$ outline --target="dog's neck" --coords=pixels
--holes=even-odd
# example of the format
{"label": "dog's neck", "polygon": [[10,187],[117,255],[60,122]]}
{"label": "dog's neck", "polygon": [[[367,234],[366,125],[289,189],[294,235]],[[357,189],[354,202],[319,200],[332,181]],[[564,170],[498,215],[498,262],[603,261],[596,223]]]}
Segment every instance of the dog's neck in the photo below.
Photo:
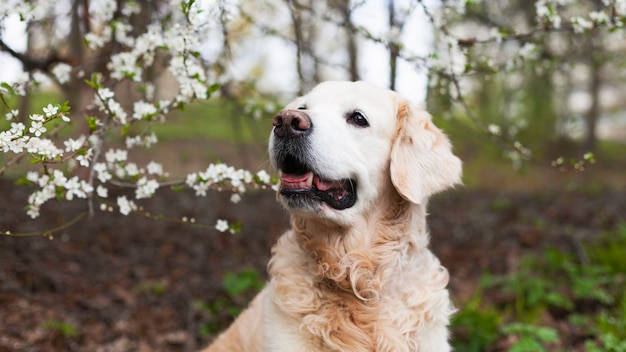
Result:
{"label": "dog's neck", "polygon": [[328,289],[352,293],[362,300],[376,299],[383,283],[390,275],[389,271],[398,270],[397,265],[402,257],[416,255],[428,246],[425,205],[415,205],[403,199],[396,193],[396,197],[384,197],[367,212],[368,216],[364,216],[352,226],[340,225],[321,219],[292,216],[291,222],[297,243],[305,253],[305,258],[309,258],[307,265],[308,270],[315,280]]}

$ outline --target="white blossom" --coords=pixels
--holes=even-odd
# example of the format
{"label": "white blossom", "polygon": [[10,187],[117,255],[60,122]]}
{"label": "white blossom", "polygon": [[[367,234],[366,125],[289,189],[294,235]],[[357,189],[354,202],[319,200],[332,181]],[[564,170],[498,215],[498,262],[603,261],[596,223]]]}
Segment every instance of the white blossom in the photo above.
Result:
{"label": "white blossom", "polygon": [[490,38],[495,39],[496,43],[502,43],[503,38],[502,35],[502,34],[499,28],[498,28],[495,27],[490,30],[489,35]]}
{"label": "white blossom", "polygon": [[525,60],[532,60],[537,58],[538,54],[538,50],[535,44],[528,42],[527,42],[519,49],[518,53],[519,57]]}
{"label": "white blossom", "polygon": [[30,138],[24,143],[23,148],[27,150],[30,154],[38,155],[42,159],[55,159],[59,158],[63,155],[63,151],[55,146],[51,140],[43,138],[35,137]]}
{"label": "white blossom", "polygon": [[51,117],[57,114],[58,110],[59,110],[58,107],[55,106],[51,104],[48,104],[46,108],[45,106],[43,109],[43,113],[44,112],[46,117]]}
{"label": "white blossom", "polygon": [[128,163],[124,168],[124,170],[127,175],[132,177],[133,176],[139,175],[140,172],[139,169],[136,164],[137,163]]}
{"label": "white blossom", "polygon": [[17,136],[22,135],[24,131],[26,128],[24,124],[20,122],[16,122],[18,123],[11,123],[11,129],[8,131],[12,134]]}
{"label": "white blossom", "polygon": [[78,161],[80,165],[84,167],[88,167],[93,154],[93,150],[94,149],[90,148],[83,153],[79,153],[79,154],[75,156],[76,161]]}
{"label": "white blossom", "polygon": [[42,175],[38,178],[37,183],[39,186],[39,187],[43,188],[46,186],[47,186],[51,179],[49,175],[43,174],[45,175]]}
{"label": "white blossom", "polygon": [[142,68],[137,63],[137,57],[135,53],[129,52],[121,52],[116,54],[111,57],[111,61],[108,67],[111,71],[111,77],[119,80],[123,79],[127,77],[131,78],[135,81],[139,82],[141,80]]}
{"label": "white blossom", "polygon": [[84,38],[88,45],[89,49],[97,49],[102,47],[112,39],[112,31],[110,27],[105,27],[102,33],[98,34],[91,32],[86,34]]}
{"label": "white blossom", "polygon": [[6,120],[9,121],[14,120],[12,119],[16,117],[19,115],[19,111],[18,109],[15,109],[11,110],[7,113],[5,115]]}
{"label": "white blossom", "polygon": [[103,185],[98,185],[96,189],[96,194],[99,196],[97,197],[106,198],[108,197],[108,189],[102,186]]}
{"label": "white blossom", "polygon": [[110,163],[123,162],[127,160],[127,152],[126,150],[118,149],[110,149],[105,153],[105,157],[106,161]]}
{"label": "white blossom", "polygon": [[52,70],[52,74],[55,76],[59,83],[63,84],[69,82],[72,69],[72,66],[69,65],[65,63],[57,63]]}
{"label": "white blossom", "polygon": [[129,2],[125,2],[123,6],[121,11],[124,16],[128,17],[134,14],[139,14],[141,10],[138,3],[134,1],[127,1]]}
{"label": "white blossom", "polygon": [[82,192],[81,186],[77,176],[74,177],[66,181],[63,186],[65,187],[66,191],[66,199],[71,201],[75,195],[80,198],[85,198],[86,196],[84,192]]}
{"label": "white blossom", "polygon": [[126,177],[126,171],[124,167],[118,164],[117,163],[114,167],[114,173],[116,177],[121,179],[125,177]]}
{"label": "white blossom", "polygon": [[112,115],[114,117],[122,124],[126,124],[127,122],[127,114],[123,108],[120,103],[110,98],[107,102],[107,107],[109,111]]}
{"label": "white blossom", "polygon": [[113,178],[113,177],[107,168],[106,164],[104,163],[97,163],[93,166],[93,170],[96,172],[96,176],[100,182],[105,183],[111,179]]}
{"label": "white blossom", "polygon": [[57,187],[64,187],[67,181],[67,179],[65,175],[64,175],[62,171],[57,169],[53,171],[51,179],[50,178],[52,184]]}
{"label": "white blossom", "polygon": [[270,181],[270,176],[265,170],[261,170],[256,173],[257,178],[264,184],[270,184],[271,180]]}
{"label": "white blossom", "polygon": [[101,88],[99,89],[98,89],[97,93],[100,97],[100,98],[105,101],[114,98],[114,92],[112,91],[108,88]]}
{"label": "white blossom", "polygon": [[229,224],[227,220],[219,219],[218,219],[215,226],[215,229],[220,232],[225,232],[230,228]]}
{"label": "white blossom", "polygon": [[83,145],[85,141],[86,137],[82,134],[78,139],[74,140],[75,139],[69,138],[63,142],[65,146],[65,151],[68,152],[74,152],[81,148]]}
{"label": "white blossom", "polygon": [[568,1],[564,0],[537,0],[535,4],[535,11],[538,22],[542,23],[546,23],[550,24],[554,28],[560,28],[562,20],[557,10],[558,5],[563,5]]}
{"label": "white blossom", "polygon": [[133,148],[136,146],[142,146],[148,148],[157,143],[158,139],[154,132],[148,135],[136,136],[128,136],[125,141],[126,147],[129,149]]}
{"label": "white blossom", "polygon": [[32,121],[37,122],[43,122],[45,119],[43,115],[39,114],[31,114],[29,117]]}
{"label": "white blossom", "polygon": [[241,195],[237,193],[233,193],[230,198],[230,202],[234,204],[238,204],[242,199]]}
{"label": "white blossom", "polygon": [[593,11],[589,13],[589,18],[594,22],[599,24],[603,24],[609,22],[609,16],[603,11]]}
{"label": "white blossom", "polygon": [[131,47],[134,45],[135,39],[129,35],[133,28],[132,25],[125,23],[121,22],[117,22],[114,29],[115,37],[116,41],[127,46]]}
{"label": "white blossom", "polygon": [[41,189],[34,192],[28,197],[27,215],[34,219],[40,215],[40,209],[43,204],[49,200],[55,198],[56,195],[54,186],[46,184]]}
{"label": "white blossom", "polygon": [[493,124],[489,124],[487,128],[488,132],[493,135],[498,136],[501,134],[501,130],[500,126]]}
{"label": "white blossom", "polygon": [[153,196],[156,191],[159,187],[158,181],[153,180],[149,180],[145,177],[141,177],[137,182],[136,187],[137,185],[136,192],[136,199],[149,198]]}
{"label": "white blossom", "polygon": [[27,172],[26,178],[28,181],[33,183],[37,183],[37,182],[39,178],[39,173],[32,171],[28,171],[30,172]]}
{"label": "white blossom", "polygon": [[197,184],[192,186],[194,187],[192,187],[196,192],[196,196],[206,196],[206,193],[209,188],[210,188],[210,184],[208,183],[201,183]]}
{"label": "white blossom", "polygon": [[119,208],[121,214],[125,215],[129,215],[131,211],[133,211],[137,209],[136,205],[135,204],[131,199],[130,201],[125,197],[127,196],[121,196],[117,198],[117,204]]}
{"label": "white blossom", "polygon": [[92,18],[97,21],[101,23],[106,23],[112,20],[113,16],[117,9],[117,1],[113,0],[100,0],[98,1],[93,1],[89,2],[89,13]]}
{"label": "white blossom", "polygon": [[149,162],[146,168],[147,168],[148,175],[149,174],[160,176],[164,175],[163,174],[163,169],[162,164],[152,161],[150,162]]}
{"label": "white blossom", "polygon": [[572,24],[575,33],[582,33],[593,28],[593,22],[586,19],[582,17],[575,17],[570,20]]}
{"label": "white blossom", "polygon": [[134,103],[133,114],[133,118],[138,120],[148,118],[153,116],[157,114],[158,111],[154,105],[146,102],[144,101],[139,101]]}

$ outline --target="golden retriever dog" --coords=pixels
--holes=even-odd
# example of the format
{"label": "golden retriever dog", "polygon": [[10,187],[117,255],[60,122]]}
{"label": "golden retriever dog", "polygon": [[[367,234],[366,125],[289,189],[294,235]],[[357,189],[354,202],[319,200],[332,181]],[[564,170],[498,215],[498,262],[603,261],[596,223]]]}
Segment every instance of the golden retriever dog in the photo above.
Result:
{"label": "golden retriever dog", "polygon": [[307,352],[312,351],[403,351],[450,351],[447,325],[454,310],[447,291],[448,273],[428,248],[429,237],[426,222],[427,199],[433,194],[460,182],[461,161],[452,154],[449,140],[433,123],[428,112],[414,108],[396,93],[361,82],[326,82],[317,86],[308,94],[295,100],[274,117],[268,152],[272,163],[279,172],[280,182],[277,197],[290,214],[291,228],[276,242],[268,268],[270,281],[227,331],[221,334],[204,352],[237,351]]}

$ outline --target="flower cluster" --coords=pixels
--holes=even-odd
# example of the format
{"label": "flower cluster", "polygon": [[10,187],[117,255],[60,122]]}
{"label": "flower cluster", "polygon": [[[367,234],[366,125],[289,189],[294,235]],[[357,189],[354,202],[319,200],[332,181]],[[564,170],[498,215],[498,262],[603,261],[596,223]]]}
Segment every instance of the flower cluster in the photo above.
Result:
{"label": "flower cluster", "polygon": [[40,175],[36,172],[29,172],[26,177],[28,181],[36,185],[40,188],[31,194],[28,200],[27,213],[32,218],[37,218],[40,214],[40,209],[43,204],[49,200],[56,198],[62,198],[72,201],[75,197],[85,199],[93,192],[93,187],[84,180],[81,180],[76,176],[69,178],[60,170],[54,170],[45,175]]}
{"label": "flower cluster", "polygon": [[[237,169],[222,163],[210,164],[205,171],[197,173],[192,173],[186,176],[186,184],[195,191],[197,196],[206,196],[208,190],[214,185],[221,189],[228,181],[234,192],[243,194],[246,190],[246,185],[251,185],[253,184],[265,186],[271,186],[269,174],[264,170],[259,171],[255,176],[249,171],[242,169]],[[235,204],[240,199],[236,197],[231,199]]]}
{"label": "flower cluster", "polygon": [[64,63],[57,63],[52,70],[52,73],[60,84],[63,84],[69,82],[71,77],[72,68],[73,67],[68,64]]}
{"label": "flower cluster", "polygon": [[[20,154],[26,152],[32,155],[39,160],[59,160],[63,155],[63,150],[57,147],[52,140],[42,137],[48,130],[47,125],[55,120],[61,120],[68,123],[70,120],[66,113],[70,109],[65,105],[54,105],[50,104],[43,108],[43,114],[36,113],[29,116],[30,125],[28,126],[21,122],[10,122],[10,129],[4,131],[0,131],[0,151],[6,153],[11,152],[16,154]],[[12,110],[4,116],[10,121],[19,114],[19,110]]]}
{"label": "flower cluster", "polygon": [[559,29],[561,26],[562,19],[558,12],[558,6],[566,4],[568,0],[538,0],[535,4],[536,17],[539,23],[540,23]]}

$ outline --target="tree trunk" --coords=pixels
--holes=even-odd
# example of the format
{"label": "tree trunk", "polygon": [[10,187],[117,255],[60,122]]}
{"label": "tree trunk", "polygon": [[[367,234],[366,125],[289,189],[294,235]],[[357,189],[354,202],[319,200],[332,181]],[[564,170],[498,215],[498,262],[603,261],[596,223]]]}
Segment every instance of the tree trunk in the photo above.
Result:
{"label": "tree trunk", "polygon": [[356,29],[352,21],[352,10],[350,6],[350,0],[329,1],[330,6],[338,11],[342,18],[346,34],[346,47],[348,58],[348,73],[351,81],[358,81],[360,78],[358,67],[358,48],[356,34]]}
{"label": "tree trunk", "polygon": [[388,20],[390,33],[388,47],[389,45],[389,62],[390,68],[389,75],[389,87],[392,91],[396,89],[397,72],[397,64],[400,53],[400,47],[398,44],[399,38],[395,38],[390,35],[400,35],[406,18],[400,18],[396,12],[395,5],[395,0],[388,0]]}
{"label": "tree trunk", "polygon": [[601,77],[601,65],[596,59],[592,57],[590,67],[590,73],[589,92],[591,99],[591,105],[585,117],[586,123],[585,129],[584,152],[591,152],[595,151],[597,144],[596,128],[600,115],[600,91],[602,82]]}
{"label": "tree trunk", "polygon": [[[81,6],[88,6],[83,0],[73,0],[70,15],[70,32],[68,37],[69,51],[69,57],[72,63],[84,63],[84,45],[83,38],[84,34],[81,25],[84,22],[80,15]],[[75,75],[72,75],[70,81],[64,90],[65,100],[72,102],[72,107],[73,111],[81,111],[86,105],[84,97],[85,89],[83,78],[79,78]]]}
{"label": "tree trunk", "polygon": [[304,42],[302,27],[302,20],[298,13],[298,9],[296,9],[296,5],[294,0],[286,0],[289,8],[291,17],[294,34],[294,43],[296,47],[296,68],[298,76],[299,82],[298,95],[303,95],[305,90],[305,82],[306,80],[304,74],[303,62]]}

